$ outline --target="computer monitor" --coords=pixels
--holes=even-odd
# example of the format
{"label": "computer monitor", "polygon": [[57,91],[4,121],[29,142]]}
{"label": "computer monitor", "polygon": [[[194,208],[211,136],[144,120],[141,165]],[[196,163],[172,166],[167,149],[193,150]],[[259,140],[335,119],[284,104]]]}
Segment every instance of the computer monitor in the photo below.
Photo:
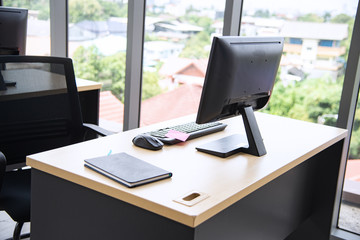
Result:
{"label": "computer monitor", "polygon": [[215,37],[213,41],[208,64],[196,121],[200,124],[236,116],[241,114],[244,124],[246,136],[239,134],[232,135],[195,148],[200,151],[222,157],[226,157],[239,152],[245,152],[257,156],[261,156],[266,154],[266,150],[255,118],[254,111],[263,108],[269,101],[282,55],[284,39],[281,37],[254,37],[225,36],[221,37]]}
{"label": "computer monitor", "polygon": [[[0,6],[0,55],[25,55],[26,49],[27,25],[28,9],[19,8],[5,7]],[[0,90],[6,90],[8,86],[14,86],[17,82],[9,82],[5,80],[0,75]],[[4,65],[0,65],[0,71],[6,67]]]}

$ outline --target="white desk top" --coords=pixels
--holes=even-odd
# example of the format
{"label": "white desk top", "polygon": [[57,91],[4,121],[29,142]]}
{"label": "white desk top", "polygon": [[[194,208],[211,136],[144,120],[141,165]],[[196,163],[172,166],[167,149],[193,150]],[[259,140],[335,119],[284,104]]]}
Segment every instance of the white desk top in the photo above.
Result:
{"label": "white desk top", "polygon": [[102,83],[88,80],[77,78],[76,77],[76,81],[78,92],[94,90],[98,90],[101,89],[102,85]]}
{"label": "white desk top", "polygon": [[[214,215],[307,159],[346,137],[348,131],[340,129],[259,113],[255,113],[260,130],[268,153],[260,158],[241,153],[225,158],[221,158],[198,152],[195,147],[234,133],[244,133],[241,116],[223,121],[229,126],[224,131],[172,146],[165,146],[161,151],[152,151],[139,148],[133,145],[131,141],[137,134],[164,127],[195,120],[195,116],[170,121],[165,124],[158,124],[117,134],[62,148],[28,156],[27,164],[34,168],[46,172],[140,207],[184,224],[191,227],[195,227]],[[130,189],[95,172],[83,166],[85,159],[108,154],[111,149],[112,153],[125,152],[174,173],[172,178]],[[174,201],[188,195],[192,190],[208,197],[192,206],[188,206]]]}

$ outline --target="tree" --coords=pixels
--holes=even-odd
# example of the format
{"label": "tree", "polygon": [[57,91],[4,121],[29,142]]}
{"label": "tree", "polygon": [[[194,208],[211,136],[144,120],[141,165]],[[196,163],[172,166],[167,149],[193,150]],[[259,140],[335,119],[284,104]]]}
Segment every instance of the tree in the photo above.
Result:
{"label": "tree", "polygon": [[102,57],[102,56],[99,51],[95,46],[92,46],[88,48],[83,48],[85,47],[81,46],[76,49],[76,50],[73,55],[74,66],[75,72],[77,77],[89,80],[95,81],[99,81],[99,76],[101,71],[102,71],[100,62]]}
{"label": "tree", "polygon": [[347,24],[355,20],[354,19],[354,18],[348,15],[344,14],[341,14],[337,15],[330,20],[330,22],[335,23],[340,23]]}
{"label": "tree", "polygon": [[27,1],[21,0],[3,0],[3,4],[4,6],[15,7],[19,7],[33,10],[37,10],[39,12],[38,19],[43,20],[48,20],[49,18],[49,7],[48,0],[25,0]]}
{"label": "tree", "polygon": [[206,58],[208,57],[209,53],[205,48],[205,46],[210,45],[210,36],[205,32],[200,32],[195,35],[192,36],[187,42],[184,49],[183,50],[180,54],[180,57],[187,58],[199,59]]}
{"label": "tree", "polygon": [[313,122],[318,122],[318,117],[325,115],[334,115],[338,113],[338,102],[341,96],[342,84],[342,80],[332,81],[325,77],[317,79],[306,79],[300,82],[296,82],[292,85],[289,85],[285,87],[281,81],[276,81],[269,105],[262,111],[272,114]]}
{"label": "tree", "polygon": [[99,0],[99,2],[101,5],[103,9],[104,15],[102,18],[104,19],[108,19],[110,17],[127,17],[127,5],[114,2],[112,2],[104,0]]}
{"label": "tree", "polygon": [[157,72],[144,72],[143,75],[142,94],[142,100],[144,100],[160,94],[162,93],[162,91],[158,83],[158,81],[159,77]]}
{"label": "tree", "polygon": [[298,19],[298,21],[309,22],[316,22],[320,23],[324,22],[324,19],[320,16],[316,15],[318,14],[312,13],[311,13],[298,17],[297,21]]}
{"label": "tree", "polygon": [[125,75],[126,59],[126,55],[124,52],[120,52],[113,55],[104,57],[100,60],[101,71],[99,75],[99,79],[103,82],[103,90],[110,90],[120,101],[124,102],[125,84]]}
{"label": "tree", "polygon": [[72,23],[76,23],[85,20],[90,20],[97,21],[101,19],[104,14],[102,7],[98,1],[96,0],[71,0],[69,4],[69,21]]}
{"label": "tree", "polygon": [[254,17],[265,18],[270,18],[270,14],[269,10],[265,10],[259,9],[261,10],[256,10],[255,14],[254,12]]}
{"label": "tree", "polygon": [[[89,80],[97,81],[103,83],[102,90],[110,90],[120,101],[124,102],[125,83],[126,55],[123,51],[110,56],[104,56],[100,54],[98,49],[94,46],[86,48],[80,46],[74,53],[73,57],[75,72],[77,77]],[[142,100],[152,97],[161,93],[161,89],[158,83],[158,73],[144,72],[143,76],[142,93]]]}

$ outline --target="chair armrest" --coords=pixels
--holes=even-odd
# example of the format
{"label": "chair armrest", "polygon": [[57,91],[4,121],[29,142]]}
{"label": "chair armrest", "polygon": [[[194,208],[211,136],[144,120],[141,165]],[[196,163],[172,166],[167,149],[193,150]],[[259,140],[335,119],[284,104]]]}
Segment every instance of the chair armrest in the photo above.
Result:
{"label": "chair armrest", "polygon": [[5,175],[6,167],[6,159],[3,153],[1,151],[0,153],[0,191],[1,193],[1,189],[4,175]]}
{"label": "chair armrest", "polygon": [[83,123],[83,126],[87,129],[91,130],[96,133],[102,136],[108,136],[114,134],[115,132],[110,131],[100,127],[98,125],[87,123]]}

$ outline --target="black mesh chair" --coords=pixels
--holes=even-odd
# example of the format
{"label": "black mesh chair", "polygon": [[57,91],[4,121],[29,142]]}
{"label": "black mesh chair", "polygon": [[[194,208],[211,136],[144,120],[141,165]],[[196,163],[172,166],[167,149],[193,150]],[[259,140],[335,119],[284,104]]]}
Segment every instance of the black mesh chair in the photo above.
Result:
{"label": "black mesh chair", "polygon": [[[13,235],[13,239],[20,239],[20,234],[23,223],[30,221],[30,194],[31,178],[30,169],[24,168],[27,155],[87,140],[89,136],[108,135],[112,133],[93,125],[83,123],[73,67],[71,59],[54,57],[30,56],[0,56],[0,85],[4,86],[1,82],[7,82],[5,89],[0,91],[0,151],[6,156],[6,171],[0,168],[0,178],[4,177],[0,194],[0,210],[5,210],[13,220],[17,222]],[[87,135],[89,129],[97,134]]]}

